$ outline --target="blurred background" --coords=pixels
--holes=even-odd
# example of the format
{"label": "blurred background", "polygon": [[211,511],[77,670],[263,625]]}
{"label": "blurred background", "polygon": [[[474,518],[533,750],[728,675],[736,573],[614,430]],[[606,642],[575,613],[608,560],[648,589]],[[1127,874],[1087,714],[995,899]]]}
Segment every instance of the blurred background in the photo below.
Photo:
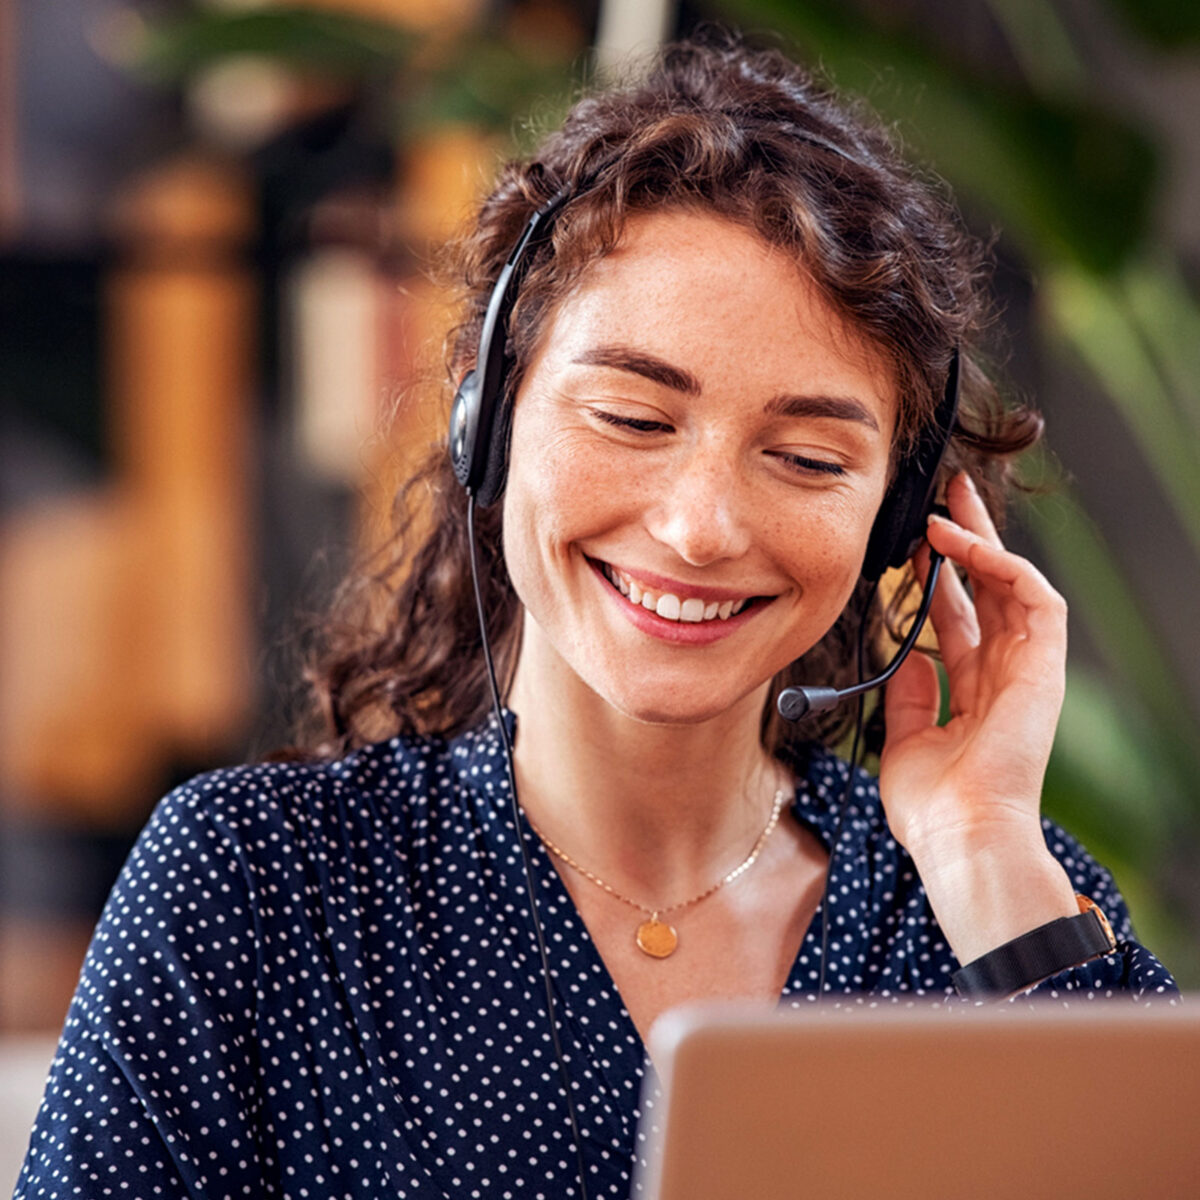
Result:
{"label": "blurred background", "polygon": [[951,181],[970,225],[996,242],[997,354],[1017,395],[1034,398],[1048,416],[1051,452],[1030,465],[1030,480],[1051,485],[1015,513],[1012,539],[1047,570],[1072,603],[1072,657],[1067,701],[1045,806],[1115,871],[1147,941],[1189,987],[1200,987],[1200,306],[1200,7],[1191,0],[331,0],[284,4],[243,0],[0,0],[0,1034],[53,1034],[61,1024],[93,922],[131,841],[161,793],[195,771],[261,754],[284,742],[295,699],[294,619],[319,607],[352,557],[379,535],[395,485],[443,428],[437,401],[447,303],[428,278],[434,251],[468,211],[501,159],[551,126],[586,82],[707,19],[770,35],[893,120],[913,153]]}

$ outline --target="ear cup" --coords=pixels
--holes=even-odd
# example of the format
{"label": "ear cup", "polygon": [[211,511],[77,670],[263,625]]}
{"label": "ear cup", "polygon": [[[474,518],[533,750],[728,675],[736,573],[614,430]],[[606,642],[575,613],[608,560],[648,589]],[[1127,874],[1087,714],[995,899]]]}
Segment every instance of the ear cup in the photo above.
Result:
{"label": "ear cup", "polygon": [[501,497],[506,483],[512,420],[512,405],[503,394],[506,384],[505,378],[501,377],[498,383],[501,394],[486,405],[492,418],[486,439],[480,446],[481,475],[475,495],[477,504],[482,507],[490,506]]}
{"label": "ear cup", "polygon": [[457,389],[451,409],[449,429],[449,452],[456,478],[482,508],[498,500],[505,485],[511,424],[510,397],[506,395],[509,366],[507,351],[508,322],[517,299],[527,255],[549,238],[554,216],[573,193],[566,184],[531,216],[500,272],[490,296],[481,329],[475,368],[467,374]]}
{"label": "ear cup", "polygon": [[[455,475],[461,485],[474,495],[478,506],[485,507],[495,502],[502,493],[506,476],[510,415],[502,399],[489,394],[494,390],[488,387],[488,371],[471,370],[464,378],[456,392],[451,410],[449,426],[449,453]],[[498,383],[501,390],[506,386],[502,371]]]}
{"label": "ear cup", "polygon": [[879,579],[886,569],[903,565],[915,550],[924,534],[927,517],[932,505],[937,464],[929,477],[912,464],[903,467],[889,490],[873,524],[862,569],[863,578],[873,582]]}
{"label": "ear cup", "polygon": [[869,538],[861,574],[869,581],[877,581],[887,568],[901,566],[911,557],[925,534],[927,518],[934,504],[938,470],[953,430],[958,408],[960,372],[959,352],[957,346],[951,355],[945,387],[930,424],[920,435],[915,450],[904,459],[876,517]]}
{"label": "ear cup", "polygon": [[454,472],[459,483],[470,491],[474,491],[481,473],[475,462],[480,444],[478,437],[479,392],[477,371],[471,370],[464,378],[457,389],[451,408],[449,427],[448,448]]}

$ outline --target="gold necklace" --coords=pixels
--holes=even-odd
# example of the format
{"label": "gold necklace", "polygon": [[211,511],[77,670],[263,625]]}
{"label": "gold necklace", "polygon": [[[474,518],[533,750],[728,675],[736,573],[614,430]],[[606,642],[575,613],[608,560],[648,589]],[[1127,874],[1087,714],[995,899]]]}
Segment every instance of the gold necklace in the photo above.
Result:
{"label": "gold necklace", "polygon": [[691,907],[706,899],[747,871],[758,858],[767,840],[778,822],[787,794],[787,788],[781,787],[775,794],[772,810],[767,823],[748,855],[740,864],[706,890],[691,898],[657,909],[642,904],[622,894],[609,884],[585,868],[543,834],[530,819],[530,826],[548,850],[582,876],[620,901],[649,916],[637,926],[635,939],[638,947],[646,954],[655,958],[665,958],[673,954],[678,945],[678,933],[671,924],[658,920],[662,915]]}

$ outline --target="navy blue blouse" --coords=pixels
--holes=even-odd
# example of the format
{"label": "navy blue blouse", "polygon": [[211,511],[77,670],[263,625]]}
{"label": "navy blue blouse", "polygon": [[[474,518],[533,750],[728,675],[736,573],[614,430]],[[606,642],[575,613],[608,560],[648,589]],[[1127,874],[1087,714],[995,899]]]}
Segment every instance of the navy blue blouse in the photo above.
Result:
{"label": "navy blue blouse", "polygon": [[[577,1197],[576,1160],[544,1012],[544,997],[497,729],[490,723],[457,739],[394,739],[333,762],[246,766],[200,776],[162,801],[129,858],[98,926],[64,1030],[15,1197],[486,1197],[492,1200]],[[953,959],[910,861],[889,835],[873,779],[857,779],[831,873],[828,990],[869,1003],[952,996]],[[581,1122],[590,1196],[625,1198],[629,1192],[645,1054],[640,1038],[551,861],[527,825],[567,1061]],[[1112,919],[1121,952],[1041,984],[1040,991],[1089,999],[1122,991],[1139,1002],[1176,993],[1170,975],[1132,936],[1128,913],[1109,876],[1066,833],[1046,822],[1047,841],[1079,890],[1093,897]],[[818,748],[796,790],[794,814],[829,846],[847,766]],[[798,1007],[815,999],[820,953],[820,910],[800,949],[780,1003]]]}

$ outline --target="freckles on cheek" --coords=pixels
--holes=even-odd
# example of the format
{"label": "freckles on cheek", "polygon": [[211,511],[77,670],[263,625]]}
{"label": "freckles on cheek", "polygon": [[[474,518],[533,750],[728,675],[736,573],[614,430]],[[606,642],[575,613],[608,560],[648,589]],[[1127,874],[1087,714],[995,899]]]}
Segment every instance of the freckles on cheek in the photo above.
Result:
{"label": "freckles on cheek", "polygon": [[541,448],[531,490],[545,510],[539,513],[539,519],[549,524],[559,524],[577,528],[589,518],[602,519],[602,514],[623,491],[622,476],[601,456],[582,447],[574,439],[564,438]]}
{"label": "freckles on cheek", "polygon": [[519,590],[534,586],[542,575],[533,565],[540,562],[544,566],[563,561],[569,556],[572,544],[586,531],[590,507],[587,489],[580,486],[580,473],[572,468],[572,455],[558,453],[554,447],[546,447],[534,462],[525,461],[510,474],[510,485],[505,494],[504,539],[510,574]]}
{"label": "freckles on cheek", "polygon": [[540,496],[553,497],[569,490],[571,481],[580,478],[589,466],[590,459],[574,430],[558,430],[545,433],[539,430],[537,436],[521,438],[519,445],[514,437],[513,465],[530,492]]}
{"label": "freckles on cheek", "polygon": [[777,544],[787,547],[782,558],[788,572],[796,582],[803,609],[820,625],[831,626],[849,600],[858,581],[870,527],[862,511],[847,511],[839,505],[839,511],[828,514],[827,519],[800,520],[791,528],[780,522]]}
{"label": "freckles on cheek", "polygon": [[[815,520],[811,514],[792,522],[782,519],[776,521],[772,540],[782,548],[782,558],[790,563],[795,575],[810,584],[831,582],[845,573],[848,564],[861,560],[855,529],[855,521],[836,516]],[[861,546],[865,550],[865,534]]]}

